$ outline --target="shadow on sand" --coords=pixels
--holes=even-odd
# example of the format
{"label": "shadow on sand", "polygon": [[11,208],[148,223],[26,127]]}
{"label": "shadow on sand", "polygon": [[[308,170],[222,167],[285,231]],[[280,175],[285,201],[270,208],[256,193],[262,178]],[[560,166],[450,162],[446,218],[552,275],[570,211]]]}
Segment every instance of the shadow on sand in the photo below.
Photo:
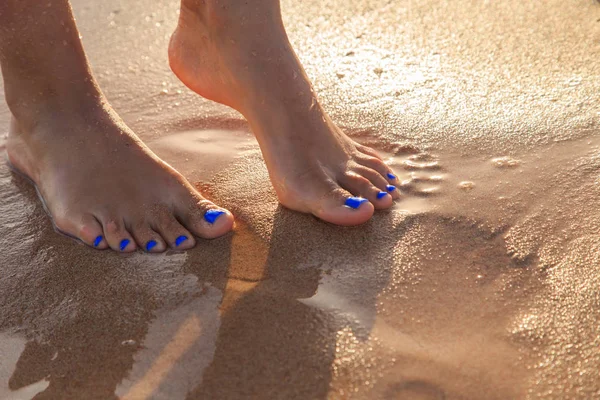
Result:
{"label": "shadow on sand", "polygon": [[[49,383],[34,399],[117,399],[117,388],[130,373],[156,311],[175,306],[190,297],[202,295],[202,287],[211,286],[223,292],[218,314],[220,321],[212,360],[190,388],[187,399],[216,398],[247,398],[317,399],[326,397],[331,382],[338,330],[350,323],[344,317],[302,302],[316,294],[323,274],[353,274],[368,267],[374,258],[391,267],[391,247],[395,238],[381,239],[381,231],[390,233],[389,220],[384,212],[360,228],[339,228],[279,207],[269,217],[271,228],[263,229],[238,217],[236,232],[214,241],[201,241],[193,251],[156,256],[141,254],[122,256],[109,251],[99,252],[74,242],[55,233],[33,189],[21,178],[2,168],[2,215],[6,242],[20,243],[7,252],[0,284],[1,329],[28,339],[8,383],[10,390],[17,391],[44,378]],[[365,292],[361,297],[374,314],[377,295],[386,282],[389,271],[376,271],[377,277],[364,287],[351,288]],[[193,288],[183,289],[191,274],[197,277]],[[130,392],[121,398],[155,398],[137,396]],[[16,201],[23,205],[16,214],[12,210]]]}

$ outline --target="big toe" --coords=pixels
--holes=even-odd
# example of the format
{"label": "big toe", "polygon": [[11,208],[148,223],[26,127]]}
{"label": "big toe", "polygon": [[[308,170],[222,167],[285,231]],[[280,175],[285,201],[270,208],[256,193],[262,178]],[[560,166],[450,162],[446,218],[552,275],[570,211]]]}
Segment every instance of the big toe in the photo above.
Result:
{"label": "big toe", "polygon": [[194,234],[202,238],[209,239],[217,238],[229,232],[233,228],[234,220],[232,213],[225,209],[217,206],[208,200],[203,199],[184,210],[180,211],[178,216],[183,225]]}
{"label": "big toe", "polygon": [[372,217],[375,208],[371,202],[366,198],[354,196],[350,192],[338,187],[326,194],[318,205],[313,214],[326,221],[337,225],[348,226],[359,225],[366,222]]}

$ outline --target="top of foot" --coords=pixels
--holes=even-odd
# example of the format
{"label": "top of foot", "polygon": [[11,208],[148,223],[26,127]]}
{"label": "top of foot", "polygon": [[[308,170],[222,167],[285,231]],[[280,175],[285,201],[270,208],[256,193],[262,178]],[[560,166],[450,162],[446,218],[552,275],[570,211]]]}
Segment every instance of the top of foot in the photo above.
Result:
{"label": "top of foot", "polygon": [[62,232],[98,249],[110,248],[120,252],[129,252],[138,248],[150,252],[161,252],[169,248],[185,250],[195,246],[195,237],[212,238],[225,234],[233,227],[233,217],[230,213],[205,199],[176,171],[157,157],[109,110],[99,118],[94,113],[87,116],[66,113],[56,118],[36,124],[34,129],[28,129],[13,119],[7,143],[7,154],[13,167],[30,178],[34,182],[57,229]]}
{"label": "top of foot", "polygon": [[177,76],[191,89],[203,96],[235,108],[248,119],[260,145],[275,190],[281,203],[288,208],[312,214],[326,221],[340,225],[358,225],[370,219],[375,209],[389,208],[399,196],[397,177],[374,150],[353,141],[330,120],[314,95],[311,85],[286,36],[278,9],[270,2],[249,3],[237,0],[228,0],[224,2],[183,0],[179,23],[171,39],[169,51],[170,65]]}

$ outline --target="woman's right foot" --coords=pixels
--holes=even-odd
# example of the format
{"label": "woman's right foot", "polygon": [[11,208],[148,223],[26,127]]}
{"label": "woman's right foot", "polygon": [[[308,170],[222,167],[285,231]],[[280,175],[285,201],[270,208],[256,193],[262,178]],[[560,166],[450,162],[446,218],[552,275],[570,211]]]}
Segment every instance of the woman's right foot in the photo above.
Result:
{"label": "woman's right foot", "polygon": [[231,230],[234,216],[204,198],[175,170],[156,156],[119,118],[106,104],[100,104],[87,112],[54,114],[33,124],[21,123],[13,118],[7,144],[8,159],[14,168],[28,177],[34,182],[57,229],[62,232],[98,249],[111,248],[116,251],[129,252],[139,248],[149,252],[161,252],[169,247],[184,250],[195,246],[195,237],[215,238]]}
{"label": "woman's right foot", "polygon": [[311,85],[287,38],[279,11],[279,0],[244,1],[240,0],[182,0],[179,23],[171,39],[169,50],[170,65],[175,74],[191,89],[203,96],[235,108],[247,118],[258,140],[275,190],[281,203],[288,208],[312,214],[326,221],[340,225],[356,225],[366,222],[376,209],[388,208],[400,196],[396,186],[399,182],[393,173],[374,150],[356,143],[342,132],[326,114],[316,98]]}

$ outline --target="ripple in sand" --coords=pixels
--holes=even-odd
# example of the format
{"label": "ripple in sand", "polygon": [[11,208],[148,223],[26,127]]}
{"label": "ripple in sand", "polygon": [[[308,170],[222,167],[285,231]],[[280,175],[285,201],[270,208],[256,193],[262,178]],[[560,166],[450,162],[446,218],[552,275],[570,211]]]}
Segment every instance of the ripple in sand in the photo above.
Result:
{"label": "ripple in sand", "polygon": [[410,181],[419,182],[440,182],[443,180],[443,176],[439,175],[435,175],[419,174],[413,172],[410,176]]}
{"label": "ripple in sand", "polygon": [[503,156],[505,157],[500,157],[492,159],[491,161],[494,166],[498,168],[513,168],[519,166],[521,163],[521,161],[507,156]]}
{"label": "ripple in sand", "polygon": [[409,159],[408,159],[403,162],[403,164],[404,168],[410,170],[437,170],[442,169],[437,161],[425,162],[416,162]]}
{"label": "ripple in sand", "polygon": [[469,191],[473,189],[475,185],[474,182],[468,181],[463,181],[458,184],[459,189],[461,189],[465,191]]}
{"label": "ripple in sand", "polygon": [[428,196],[436,195],[440,193],[440,191],[439,187],[431,187],[427,188],[424,188],[413,192],[415,195],[427,197]]}
{"label": "ripple in sand", "polygon": [[[401,157],[391,157],[387,163],[398,173],[398,177],[400,181],[399,188],[402,192],[416,198],[423,197],[427,197],[439,194],[440,190],[440,186],[446,178],[444,174],[438,173],[434,175],[433,172],[438,171],[443,169],[437,160],[436,156],[427,152],[419,152],[419,153]],[[403,201],[408,200],[404,197]]]}
{"label": "ripple in sand", "polygon": [[420,152],[422,153],[415,154],[408,157],[409,160],[414,161],[431,161],[435,160],[435,156],[429,153],[425,152]]}

